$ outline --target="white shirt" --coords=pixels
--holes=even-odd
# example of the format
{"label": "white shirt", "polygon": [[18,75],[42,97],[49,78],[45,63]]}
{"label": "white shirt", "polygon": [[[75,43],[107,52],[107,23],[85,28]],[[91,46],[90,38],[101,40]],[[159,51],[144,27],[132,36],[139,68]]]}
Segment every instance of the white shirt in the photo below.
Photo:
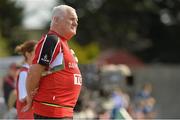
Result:
{"label": "white shirt", "polygon": [[[26,85],[27,71],[21,71],[19,74],[19,80],[18,87],[19,99],[20,101],[24,101],[25,97],[27,96]],[[30,66],[28,64],[24,64],[23,67],[25,67],[29,69]]]}

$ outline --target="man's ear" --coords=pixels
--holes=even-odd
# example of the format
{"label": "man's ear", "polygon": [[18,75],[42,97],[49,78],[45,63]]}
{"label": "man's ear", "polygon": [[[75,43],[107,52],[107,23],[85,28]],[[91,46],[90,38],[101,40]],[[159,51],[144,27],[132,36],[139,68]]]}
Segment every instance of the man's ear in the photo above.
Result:
{"label": "man's ear", "polygon": [[60,19],[56,16],[54,16],[53,19],[54,24],[57,24],[59,20]]}

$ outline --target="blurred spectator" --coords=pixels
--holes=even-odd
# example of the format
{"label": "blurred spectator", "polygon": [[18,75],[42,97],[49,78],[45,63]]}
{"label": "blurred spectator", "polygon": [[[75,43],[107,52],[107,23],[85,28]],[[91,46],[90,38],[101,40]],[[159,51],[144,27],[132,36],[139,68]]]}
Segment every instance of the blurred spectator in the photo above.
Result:
{"label": "blurred spectator", "polygon": [[155,105],[156,101],[154,97],[153,98],[151,94],[153,89],[152,88],[152,84],[148,83],[145,83],[142,89],[135,97],[135,108],[134,113],[135,111],[135,116],[133,116],[137,119],[154,119],[156,115],[155,109]]}
{"label": "blurred spectator", "polygon": [[[15,84],[18,72],[18,66],[14,63],[12,63],[9,67],[7,74],[4,78],[3,82],[3,86],[4,98],[6,104],[9,110],[11,106],[8,105],[11,104],[12,104],[11,102],[14,102],[14,106],[15,105],[15,101],[11,100],[9,100],[10,95],[13,95],[13,92],[15,95]],[[8,100],[10,103],[8,104]]]}
{"label": "blurred spectator", "polygon": [[148,83],[145,83],[141,91],[137,94],[136,98],[139,99],[145,99],[151,97],[152,90],[153,88],[152,89],[152,84]]}
{"label": "blurred spectator", "polygon": [[33,111],[31,108],[29,111],[25,111],[23,110],[27,107],[25,106],[28,100],[27,96],[26,85],[26,80],[28,72],[29,69],[31,64],[32,64],[32,60],[34,55],[34,48],[36,44],[37,43],[33,40],[29,40],[21,44],[16,47],[15,51],[20,54],[23,55],[24,59],[24,63],[21,67],[19,71],[19,72],[16,84],[17,96],[16,104],[17,114],[17,118],[20,119],[31,119],[35,118],[33,116]]}
{"label": "blurred spectator", "polygon": [[4,115],[4,119],[12,119],[16,118],[16,113],[17,115],[15,107],[16,105],[16,92],[15,88],[16,80],[18,72],[19,67],[14,63],[12,63],[9,67],[7,74],[4,78],[3,83],[3,87],[4,97],[5,103],[8,109],[7,113]]}
{"label": "blurred spectator", "polygon": [[112,110],[111,119],[116,119],[116,118],[119,113],[119,111],[121,108],[128,109],[129,105],[130,99],[129,95],[127,93],[123,92],[121,88],[116,88],[113,94],[112,93],[112,98],[114,102],[114,106]]}
{"label": "blurred spectator", "polygon": [[[148,83],[144,84],[141,90],[136,94],[136,92],[134,88],[135,80],[134,75],[126,76],[125,77],[127,84],[120,84],[123,82],[118,82],[114,84],[110,80],[110,78],[114,75],[119,74],[121,73],[110,74],[113,72],[109,71],[104,74],[98,73],[99,72],[94,73],[91,71],[97,71],[88,66],[86,66],[82,71],[84,76],[88,78],[89,78],[89,74],[87,73],[92,73],[91,76],[100,76],[96,78],[90,77],[89,81],[84,83],[84,87],[82,89],[76,108],[78,108],[74,117],[76,119],[101,119],[109,120],[114,119],[129,119],[127,120],[134,119],[152,119],[156,118],[156,113],[155,109],[156,101],[154,97],[152,97],[152,93],[153,89],[152,84]],[[98,82],[94,82],[92,79],[97,79]],[[106,75],[103,78],[102,75]],[[87,67],[88,67],[88,69],[84,69]],[[101,82],[98,81],[100,80]],[[136,100],[134,101],[131,100]]]}
{"label": "blurred spectator", "polygon": [[155,106],[156,101],[155,98],[151,97],[145,100],[145,105],[143,111],[145,115],[146,118],[149,119],[154,119],[156,115]]}

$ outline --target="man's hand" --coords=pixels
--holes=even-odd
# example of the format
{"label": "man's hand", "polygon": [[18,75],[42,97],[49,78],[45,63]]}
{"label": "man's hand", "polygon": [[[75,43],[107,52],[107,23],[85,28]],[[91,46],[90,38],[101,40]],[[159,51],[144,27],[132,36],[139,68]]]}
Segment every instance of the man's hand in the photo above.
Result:
{"label": "man's hand", "polygon": [[30,110],[32,106],[32,98],[28,96],[26,98],[26,104],[22,109],[21,111],[24,112],[26,112]]}
{"label": "man's hand", "polygon": [[39,81],[43,71],[44,71],[45,67],[39,64],[33,64],[30,68],[27,78],[26,83],[26,87],[28,96],[31,96],[33,90],[34,91],[37,87],[38,89],[39,83]]}
{"label": "man's hand", "polygon": [[30,95],[32,96],[28,97],[27,95],[26,100],[26,104],[21,111],[24,112],[26,112],[31,109],[32,105],[32,99],[36,94],[38,90],[38,88],[37,88],[33,91],[32,91]]}

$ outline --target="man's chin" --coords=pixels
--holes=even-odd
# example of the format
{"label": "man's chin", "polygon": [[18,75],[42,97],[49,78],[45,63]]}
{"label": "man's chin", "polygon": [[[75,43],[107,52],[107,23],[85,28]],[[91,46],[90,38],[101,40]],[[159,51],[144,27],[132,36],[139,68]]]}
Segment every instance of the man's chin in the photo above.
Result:
{"label": "man's chin", "polygon": [[76,29],[71,29],[71,33],[75,35],[76,33]]}
{"label": "man's chin", "polygon": [[73,36],[76,35],[76,31],[72,31],[72,34]]}

